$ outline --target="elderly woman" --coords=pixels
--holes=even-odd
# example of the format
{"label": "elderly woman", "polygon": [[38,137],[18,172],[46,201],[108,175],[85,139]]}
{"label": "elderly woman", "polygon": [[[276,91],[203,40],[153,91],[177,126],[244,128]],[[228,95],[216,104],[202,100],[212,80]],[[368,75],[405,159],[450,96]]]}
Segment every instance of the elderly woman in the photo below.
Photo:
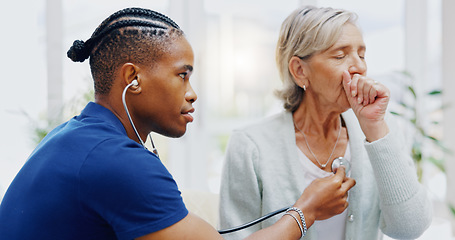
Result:
{"label": "elderly woman", "polygon": [[[293,203],[313,180],[332,175],[331,165],[335,158],[344,157],[352,166],[347,175],[356,180],[357,185],[349,191],[348,200],[349,206],[343,213],[327,219],[317,219],[304,239],[354,239],[365,240],[382,239],[382,233],[394,238],[407,239],[419,237],[431,222],[432,209],[424,187],[419,184],[411,157],[405,150],[403,140],[386,113],[390,92],[385,86],[368,77],[365,56],[366,47],[359,29],[355,23],[356,15],[347,11],[328,8],[303,7],[294,11],[282,24],[276,52],[276,60],[284,86],[277,94],[284,102],[285,111],[252,125],[233,132],[227,151],[222,180],[220,201],[220,227],[225,228],[241,224]],[[236,239],[273,224],[280,216],[276,216],[246,230],[224,237]]]}

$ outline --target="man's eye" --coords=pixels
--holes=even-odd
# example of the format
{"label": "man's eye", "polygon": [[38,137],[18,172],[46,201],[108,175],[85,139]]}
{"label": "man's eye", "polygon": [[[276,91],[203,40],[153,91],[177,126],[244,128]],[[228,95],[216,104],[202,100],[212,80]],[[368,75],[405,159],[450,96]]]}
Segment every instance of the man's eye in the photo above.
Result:
{"label": "man's eye", "polygon": [[345,55],[341,55],[339,56],[335,56],[335,59],[342,59],[346,56]]}
{"label": "man's eye", "polygon": [[182,79],[186,79],[185,78],[187,74],[185,73],[180,73],[179,75]]}

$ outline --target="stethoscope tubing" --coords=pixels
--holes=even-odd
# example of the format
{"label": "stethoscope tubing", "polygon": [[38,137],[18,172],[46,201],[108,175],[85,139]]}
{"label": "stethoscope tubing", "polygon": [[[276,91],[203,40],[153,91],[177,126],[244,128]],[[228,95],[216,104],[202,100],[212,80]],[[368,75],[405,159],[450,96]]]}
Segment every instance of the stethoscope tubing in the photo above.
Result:
{"label": "stethoscope tubing", "polygon": [[[285,207],[277,210],[273,212],[267,214],[261,217],[254,220],[238,226],[232,228],[220,230],[217,231],[221,234],[225,234],[235,232],[247,228],[265,220],[271,217],[286,211],[288,209],[293,206],[288,206],[290,207]],[[350,162],[348,161],[343,157],[339,157],[335,159],[334,160],[332,164],[332,171],[335,173],[337,169],[341,166],[345,167],[346,174],[349,172],[350,168]]]}
{"label": "stethoscope tubing", "polygon": [[249,222],[236,227],[231,228],[227,229],[219,230],[217,231],[221,234],[225,234],[235,232],[249,227],[265,220],[271,217],[284,212],[292,206],[288,206],[277,210],[273,212],[267,214],[259,218]]}

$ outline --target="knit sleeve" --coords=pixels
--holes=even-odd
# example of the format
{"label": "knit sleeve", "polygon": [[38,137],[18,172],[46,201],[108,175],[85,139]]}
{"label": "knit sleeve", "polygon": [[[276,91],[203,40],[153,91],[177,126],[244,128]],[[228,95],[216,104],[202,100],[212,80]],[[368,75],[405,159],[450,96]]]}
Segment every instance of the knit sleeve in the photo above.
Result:
{"label": "knit sleeve", "polygon": [[393,238],[406,239],[413,239],[418,237],[427,229],[431,222],[432,216],[432,206],[425,188],[418,181],[415,168],[410,153],[406,150],[403,137],[397,129],[395,125],[389,123],[390,133],[383,138],[371,143],[365,142],[366,149],[373,168],[379,192],[381,216],[379,225],[383,233]]}
{"label": "knit sleeve", "polygon": [[[221,229],[225,229],[235,227],[260,217],[261,211],[261,206],[257,203],[261,203],[261,191],[260,182],[257,177],[255,163],[258,157],[258,149],[251,139],[244,133],[236,130],[231,137],[226,152],[226,156],[222,174],[220,193],[220,219],[219,223]],[[224,239],[242,239],[256,231],[260,230],[260,224],[258,224],[240,231],[223,235]]]}

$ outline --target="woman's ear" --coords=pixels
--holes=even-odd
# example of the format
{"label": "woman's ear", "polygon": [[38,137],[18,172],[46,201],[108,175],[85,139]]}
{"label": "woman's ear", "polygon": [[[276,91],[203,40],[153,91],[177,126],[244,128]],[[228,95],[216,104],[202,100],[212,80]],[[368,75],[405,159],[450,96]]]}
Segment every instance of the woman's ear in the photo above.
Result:
{"label": "woman's ear", "polygon": [[298,57],[294,56],[290,59],[289,64],[289,71],[293,77],[294,82],[299,86],[301,87],[306,86],[308,85],[308,81],[306,71],[306,63]]}
{"label": "woman's ear", "polygon": [[121,71],[120,75],[121,79],[125,86],[126,86],[131,83],[135,80],[137,81],[137,85],[136,83],[129,88],[132,90],[134,90],[135,94],[141,91],[141,89],[140,85],[141,81],[139,71],[140,73],[140,68],[136,65],[132,63],[126,63],[124,64],[123,64],[120,71]]}

